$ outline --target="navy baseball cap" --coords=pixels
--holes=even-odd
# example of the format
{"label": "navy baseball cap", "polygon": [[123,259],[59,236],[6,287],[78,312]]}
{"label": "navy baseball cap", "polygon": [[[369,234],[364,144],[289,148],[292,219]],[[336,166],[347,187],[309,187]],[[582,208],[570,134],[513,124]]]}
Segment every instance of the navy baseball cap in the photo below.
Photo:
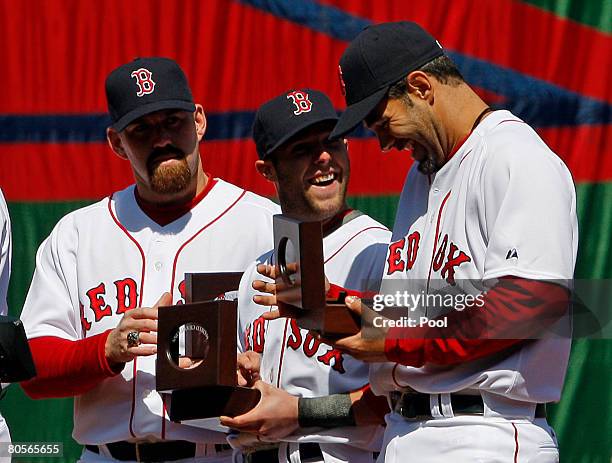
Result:
{"label": "navy baseball cap", "polygon": [[186,76],[178,64],[171,59],[160,57],[151,57],[149,58],[138,58],[113,70],[108,76],[105,83],[108,107],[112,122],[111,127],[117,131],[121,131],[134,120],[149,113],[165,109],[178,109],[192,112],[196,109]]}
{"label": "navy baseball cap", "polygon": [[444,54],[441,46],[436,39],[414,22],[401,21],[403,22],[385,23],[366,27],[349,45],[341,57],[339,69],[341,83],[347,106],[329,138],[337,138],[346,134],[352,130],[382,101],[391,85],[403,77],[434,59]]}
{"label": "navy baseball cap", "polygon": [[322,92],[311,89],[300,89],[286,92],[265,103],[257,110],[253,127],[253,138],[255,142],[259,158],[263,159],[301,131],[315,124],[326,121],[337,122],[338,116],[329,98]]}

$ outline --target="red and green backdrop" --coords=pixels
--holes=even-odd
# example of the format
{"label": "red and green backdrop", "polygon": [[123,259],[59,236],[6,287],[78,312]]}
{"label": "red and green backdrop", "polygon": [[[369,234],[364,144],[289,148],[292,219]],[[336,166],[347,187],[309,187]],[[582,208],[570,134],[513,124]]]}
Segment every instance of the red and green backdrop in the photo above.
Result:
{"label": "red and green backdrop", "polygon": [[[8,201],[13,223],[13,270],[9,298],[11,314],[19,315],[32,274],[36,248],[61,216],[127,185],[133,180],[128,164],[113,155],[105,143],[106,111],[103,83],[109,70],[138,56],[160,55],[175,58],[188,74],[196,101],[203,103],[208,119],[208,130],[201,148],[207,171],[267,196],[274,190],[257,175],[252,165],[257,156],[249,135],[255,109],[264,101],[292,87],[314,87],[328,93],[340,111],[344,105],[337,79],[337,62],[345,46],[366,24],[405,19],[420,23],[439,39],[468,81],[491,106],[509,109],[532,125],[569,166],[577,184],[580,242],[577,278],[612,279],[612,79],[612,0],[431,0],[422,2],[353,0],[102,0],[95,2],[72,0],[0,0],[0,185]],[[612,340],[575,340],[562,401],[552,409],[551,418],[559,437],[563,461],[609,462],[612,448]],[[349,191],[352,204],[392,226],[398,194],[411,161],[400,153],[380,154],[376,140],[362,130],[349,140],[353,174]],[[65,461],[75,461],[81,449],[71,440],[72,400],[31,401],[14,385],[0,403],[0,408],[9,421],[15,441],[65,441]]]}

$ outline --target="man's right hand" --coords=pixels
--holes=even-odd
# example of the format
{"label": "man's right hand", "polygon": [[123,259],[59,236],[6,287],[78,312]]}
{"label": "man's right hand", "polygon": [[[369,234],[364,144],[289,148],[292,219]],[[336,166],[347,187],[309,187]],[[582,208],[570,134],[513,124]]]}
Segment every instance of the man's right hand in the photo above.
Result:
{"label": "man's right hand", "polygon": [[[158,310],[159,306],[167,306],[172,304],[172,296],[166,292],[160,298],[152,308],[135,308],[130,310],[125,313],[116,328],[112,330],[107,338],[105,345],[105,354],[108,362],[111,367],[128,362],[139,356],[148,356],[157,353],[157,328]],[[128,342],[128,334],[132,332],[138,332],[139,345],[135,346],[130,346]]]}
{"label": "man's right hand", "polygon": [[[281,291],[291,290],[285,293],[285,297],[289,296],[290,292],[295,297],[299,297],[299,282],[295,282],[295,287],[288,288],[284,282],[277,283],[263,280],[253,280],[252,285],[253,289],[266,294],[260,294],[253,296],[253,301],[259,305],[268,306],[277,306],[277,293]],[[287,304],[283,304],[275,310],[263,313],[262,317],[267,320],[274,320],[280,318],[298,318],[302,309],[290,306],[290,300]],[[274,265],[260,264],[257,267],[257,271],[263,276],[273,280],[277,279],[277,270]],[[297,263],[292,263],[287,265],[287,269],[290,274],[297,272]],[[325,292],[329,291],[330,285],[329,280],[325,276]]]}

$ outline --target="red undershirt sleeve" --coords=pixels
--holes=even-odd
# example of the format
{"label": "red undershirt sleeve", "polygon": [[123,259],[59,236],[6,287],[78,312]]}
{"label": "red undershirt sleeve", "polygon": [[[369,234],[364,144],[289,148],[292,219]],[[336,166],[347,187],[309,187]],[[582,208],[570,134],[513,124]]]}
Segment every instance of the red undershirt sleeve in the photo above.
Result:
{"label": "red undershirt sleeve", "polygon": [[446,327],[440,328],[419,327],[411,328],[390,328],[385,339],[385,354],[390,361],[409,366],[420,367],[425,364],[452,365],[468,362],[499,352],[540,334],[566,314],[568,310],[569,294],[567,289],[557,284],[546,282],[513,277],[505,277],[495,286],[484,294],[482,306],[468,307],[462,311],[454,310],[445,316],[448,322]]}
{"label": "red undershirt sleeve", "polygon": [[329,300],[338,300],[342,295],[349,296],[349,295],[358,297],[362,299],[368,299],[373,297],[375,293],[373,292],[364,292],[356,290],[347,289],[337,285],[330,283],[330,287],[325,297]]}
{"label": "red undershirt sleeve", "polygon": [[92,389],[103,380],[117,375],[124,368],[125,363],[113,368],[109,365],[105,355],[105,345],[106,341],[111,330],[77,341],[73,341],[51,336],[40,337],[29,340],[29,344],[37,371],[37,377],[20,384],[28,396],[34,399],[68,397],[82,394]]}

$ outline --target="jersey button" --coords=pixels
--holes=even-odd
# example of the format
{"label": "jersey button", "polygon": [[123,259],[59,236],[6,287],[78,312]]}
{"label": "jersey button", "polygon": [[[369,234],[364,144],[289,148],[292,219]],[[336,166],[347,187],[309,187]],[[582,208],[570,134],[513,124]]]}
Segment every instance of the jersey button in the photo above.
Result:
{"label": "jersey button", "polygon": [[158,261],[154,265],[154,267],[156,271],[160,271],[163,267],[163,263]]}

